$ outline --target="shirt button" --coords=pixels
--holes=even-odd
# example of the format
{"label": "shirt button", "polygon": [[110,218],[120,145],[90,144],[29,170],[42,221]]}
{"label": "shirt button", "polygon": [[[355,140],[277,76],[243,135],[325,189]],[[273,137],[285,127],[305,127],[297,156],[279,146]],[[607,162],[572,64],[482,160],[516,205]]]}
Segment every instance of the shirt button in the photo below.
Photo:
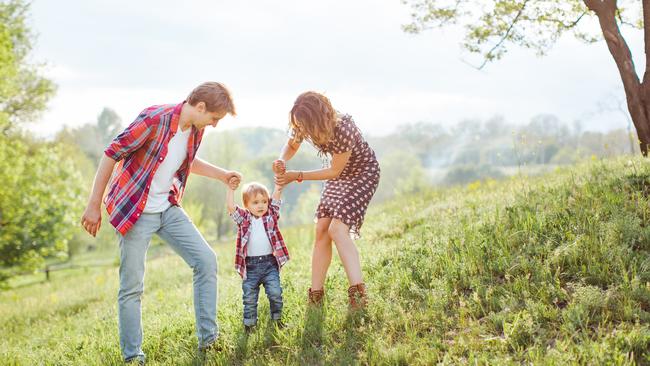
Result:
{"label": "shirt button", "polygon": [[161,157],[160,156],[159,161],[163,161],[163,157]]}
{"label": "shirt button", "polygon": [[139,217],[140,215],[140,213],[138,213],[135,215]]}

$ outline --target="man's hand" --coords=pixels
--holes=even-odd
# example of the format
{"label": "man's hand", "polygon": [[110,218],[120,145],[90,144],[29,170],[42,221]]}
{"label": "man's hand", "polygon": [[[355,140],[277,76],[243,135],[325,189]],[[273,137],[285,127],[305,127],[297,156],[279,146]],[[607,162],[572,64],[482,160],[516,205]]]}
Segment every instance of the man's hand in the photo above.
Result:
{"label": "man's hand", "polygon": [[234,191],[235,190],[237,189],[241,181],[239,178],[232,176],[234,177],[231,177],[228,183],[228,185],[229,189]]}
{"label": "man's hand", "polygon": [[94,237],[95,237],[100,228],[101,224],[101,203],[99,206],[95,205],[89,204],[86,209],[81,219],[81,223],[85,230]]}
{"label": "man's hand", "polygon": [[272,166],[273,172],[277,175],[281,175],[286,173],[286,163],[283,159],[278,159],[273,162]]}
{"label": "man's hand", "polygon": [[228,185],[229,186],[231,185],[231,181],[234,177],[235,178],[236,184],[235,189],[241,182],[242,176],[239,172],[233,171],[227,171],[225,176],[224,179],[224,184]]}

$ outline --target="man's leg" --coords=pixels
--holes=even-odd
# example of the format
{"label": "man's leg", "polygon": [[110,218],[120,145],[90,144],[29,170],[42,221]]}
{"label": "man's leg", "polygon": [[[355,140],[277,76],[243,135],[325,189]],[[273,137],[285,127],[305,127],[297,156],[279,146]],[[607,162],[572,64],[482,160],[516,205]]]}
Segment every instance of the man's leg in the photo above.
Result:
{"label": "man's leg", "polygon": [[196,324],[199,348],[205,348],[215,341],[218,335],[218,326],[216,322],[217,290],[217,268],[216,255],[191,221],[183,209],[178,206],[172,206],[162,213],[162,224],[158,233],[184,260],[193,270],[193,287]]}
{"label": "man's leg", "polygon": [[153,234],[158,230],[160,223],[160,214],[142,214],[133,227],[124,235],[118,233],[120,248],[120,266],[119,270],[120,284],[118,295],[118,303],[119,325],[120,345],[125,361],[136,359],[144,360],[145,355],[142,349],[142,341],[143,337],[141,319],[141,296],[144,290],[144,280],[146,252]]}

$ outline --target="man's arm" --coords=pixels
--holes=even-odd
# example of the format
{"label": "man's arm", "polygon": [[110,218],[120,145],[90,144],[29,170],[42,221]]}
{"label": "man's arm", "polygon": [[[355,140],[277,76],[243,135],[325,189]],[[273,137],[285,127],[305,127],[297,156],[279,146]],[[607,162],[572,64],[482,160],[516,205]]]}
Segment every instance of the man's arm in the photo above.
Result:
{"label": "man's arm", "polygon": [[233,177],[238,179],[237,186],[241,180],[241,174],[237,172],[233,171],[228,171],[222,168],[218,167],[203,160],[199,158],[195,158],[192,164],[191,169],[191,173],[218,180],[227,185]]}
{"label": "man's arm", "polygon": [[94,236],[99,231],[101,224],[101,205],[104,193],[109,179],[116,163],[116,161],[106,155],[102,155],[94,180],[93,187],[88,202],[87,207],[82,217],[81,222],[82,225],[87,232]]}

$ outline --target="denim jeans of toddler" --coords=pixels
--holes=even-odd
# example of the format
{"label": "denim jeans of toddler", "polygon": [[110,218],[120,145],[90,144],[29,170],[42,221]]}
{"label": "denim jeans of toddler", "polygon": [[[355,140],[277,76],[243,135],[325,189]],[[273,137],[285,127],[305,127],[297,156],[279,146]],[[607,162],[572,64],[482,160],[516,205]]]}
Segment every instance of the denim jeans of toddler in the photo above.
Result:
{"label": "denim jeans of toddler", "polygon": [[279,274],[279,270],[276,258],[273,255],[246,257],[246,278],[243,282],[242,286],[243,294],[242,298],[244,307],[243,322],[245,326],[254,326],[257,322],[257,313],[258,299],[261,285],[264,286],[265,292],[269,301],[271,317],[272,320],[280,320],[283,306],[282,291]]}

